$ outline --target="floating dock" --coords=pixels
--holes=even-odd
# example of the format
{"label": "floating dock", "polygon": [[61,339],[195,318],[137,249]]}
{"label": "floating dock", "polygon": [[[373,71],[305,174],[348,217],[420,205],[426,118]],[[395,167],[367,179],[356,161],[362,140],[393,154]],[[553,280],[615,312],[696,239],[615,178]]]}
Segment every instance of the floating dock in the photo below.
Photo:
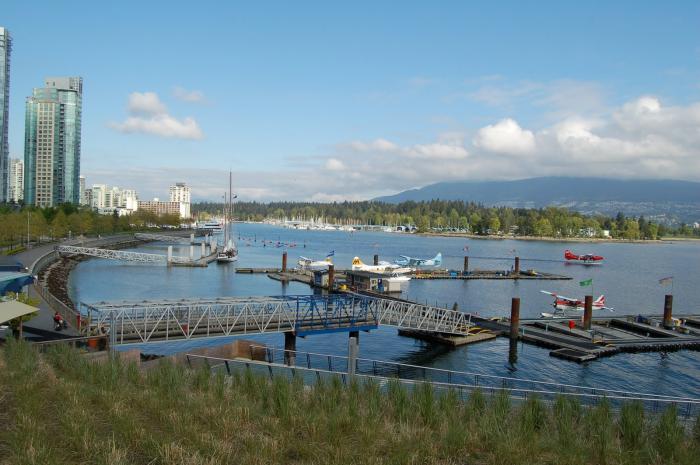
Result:
{"label": "floating dock", "polygon": [[[553,319],[534,319],[520,320],[516,338],[521,341],[553,349],[549,354],[555,357],[578,362],[583,362],[620,353],[684,350],[700,350],[700,325],[692,326],[689,321],[694,322],[697,317],[689,316],[678,316],[676,320],[684,323],[668,328],[664,327],[663,316],[624,316],[592,319],[589,330],[583,328],[580,319],[569,318]],[[507,318],[485,322],[483,326],[502,331],[503,336],[511,336],[511,320]]]}

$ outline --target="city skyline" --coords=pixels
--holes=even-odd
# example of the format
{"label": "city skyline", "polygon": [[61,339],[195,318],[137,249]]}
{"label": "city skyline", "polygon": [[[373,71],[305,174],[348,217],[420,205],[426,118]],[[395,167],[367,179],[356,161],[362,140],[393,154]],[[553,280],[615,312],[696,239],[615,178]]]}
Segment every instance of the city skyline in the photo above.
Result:
{"label": "city skyline", "polygon": [[[22,122],[16,110],[37,77],[54,73],[85,76],[91,82],[85,100],[82,174],[108,184],[130,185],[147,196],[166,190],[171,179],[186,179],[198,199],[218,200],[226,187],[226,170],[234,171],[234,189],[242,200],[317,200],[366,199],[440,181],[463,179],[515,179],[543,175],[563,175],[700,180],[697,128],[700,124],[700,7],[691,1],[662,5],[621,2],[607,6],[603,16],[595,5],[563,5],[555,3],[533,7],[510,2],[501,5],[446,3],[437,8],[408,2],[400,8],[374,3],[348,11],[331,5],[218,6],[216,15],[143,5],[140,16],[129,15],[129,4],[109,9],[110,22],[100,21],[97,7],[77,1],[82,18],[71,18],[66,10],[47,2],[45,17],[28,24],[24,5],[11,1],[2,20],[14,37],[10,130],[11,155],[17,158],[22,149]],[[87,45],[77,52],[46,54],[45,39],[61,33],[67,42]]]}

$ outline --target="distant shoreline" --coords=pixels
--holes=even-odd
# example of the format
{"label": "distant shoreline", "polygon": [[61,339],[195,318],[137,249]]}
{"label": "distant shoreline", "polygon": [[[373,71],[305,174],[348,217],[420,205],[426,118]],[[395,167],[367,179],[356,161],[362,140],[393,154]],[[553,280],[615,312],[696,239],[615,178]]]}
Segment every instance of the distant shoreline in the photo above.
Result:
{"label": "distant shoreline", "polygon": [[662,238],[657,240],[639,239],[634,240],[610,238],[583,238],[579,237],[563,238],[532,236],[484,236],[465,233],[414,233],[425,237],[444,237],[461,238],[483,240],[510,240],[531,241],[554,242],[569,242],[592,243],[623,243],[646,244],[669,244],[678,241],[696,241],[700,242],[700,238]]}

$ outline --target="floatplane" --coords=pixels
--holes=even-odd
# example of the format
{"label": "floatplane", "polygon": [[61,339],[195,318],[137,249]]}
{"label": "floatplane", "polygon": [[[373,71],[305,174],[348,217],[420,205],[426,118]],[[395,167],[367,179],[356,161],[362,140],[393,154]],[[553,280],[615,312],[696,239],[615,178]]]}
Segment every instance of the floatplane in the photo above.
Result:
{"label": "floatplane", "polygon": [[[558,294],[543,290],[540,290],[541,293],[554,297],[554,301],[552,305],[556,310],[552,313],[541,313],[541,316],[547,318],[563,317],[579,315],[584,311],[585,303],[583,300],[562,296]],[[606,299],[604,295],[600,295],[597,299],[593,301],[592,306],[593,310],[606,310],[613,311],[613,308],[605,306]]]}
{"label": "floatplane", "polygon": [[597,265],[601,264],[605,257],[598,255],[590,254],[578,255],[567,249],[564,253],[564,257],[567,263],[580,263],[586,265]]}
{"label": "floatplane", "polygon": [[379,273],[390,273],[398,275],[407,274],[414,270],[409,267],[403,267],[395,263],[390,263],[385,261],[381,261],[376,265],[370,265],[366,264],[358,257],[354,257],[352,263],[351,269],[354,271],[365,271]]}
{"label": "floatplane", "polygon": [[298,264],[300,268],[304,270],[315,271],[323,271],[327,270],[332,263],[332,258],[334,255],[334,251],[331,251],[324,260],[315,260],[302,256],[299,257]]}
{"label": "floatplane", "polygon": [[414,267],[428,267],[432,266],[436,267],[442,265],[442,256],[439,252],[434,258],[430,259],[425,259],[417,258],[401,255],[394,263],[401,266]]}

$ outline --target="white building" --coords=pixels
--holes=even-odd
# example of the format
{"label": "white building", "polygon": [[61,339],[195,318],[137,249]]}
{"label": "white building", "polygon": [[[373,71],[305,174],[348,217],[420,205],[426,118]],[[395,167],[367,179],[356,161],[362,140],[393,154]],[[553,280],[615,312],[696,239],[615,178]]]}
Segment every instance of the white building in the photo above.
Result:
{"label": "white building", "polygon": [[17,203],[24,199],[24,161],[19,159],[10,159],[9,184],[9,193],[8,197],[9,201]]}
{"label": "white building", "polygon": [[183,182],[179,182],[169,187],[169,198],[170,202],[178,202],[179,204],[180,217],[183,219],[187,219],[191,217],[190,211],[191,199],[191,195],[190,188]]}
{"label": "white building", "polygon": [[173,202],[191,203],[191,195],[189,186],[184,183],[179,182],[174,185],[170,186],[169,192],[170,194],[170,201]]}
{"label": "white building", "polygon": [[86,181],[85,176],[80,175],[82,176],[79,176],[79,201],[80,205],[89,205],[89,202],[87,201],[86,188]]}
{"label": "white building", "polygon": [[110,214],[117,210],[119,215],[129,214],[138,210],[138,195],[134,189],[122,189],[116,186],[109,187],[103,184],[97,184],[92,186],[91,191],[91,207],[101,213],[106,214]]}

